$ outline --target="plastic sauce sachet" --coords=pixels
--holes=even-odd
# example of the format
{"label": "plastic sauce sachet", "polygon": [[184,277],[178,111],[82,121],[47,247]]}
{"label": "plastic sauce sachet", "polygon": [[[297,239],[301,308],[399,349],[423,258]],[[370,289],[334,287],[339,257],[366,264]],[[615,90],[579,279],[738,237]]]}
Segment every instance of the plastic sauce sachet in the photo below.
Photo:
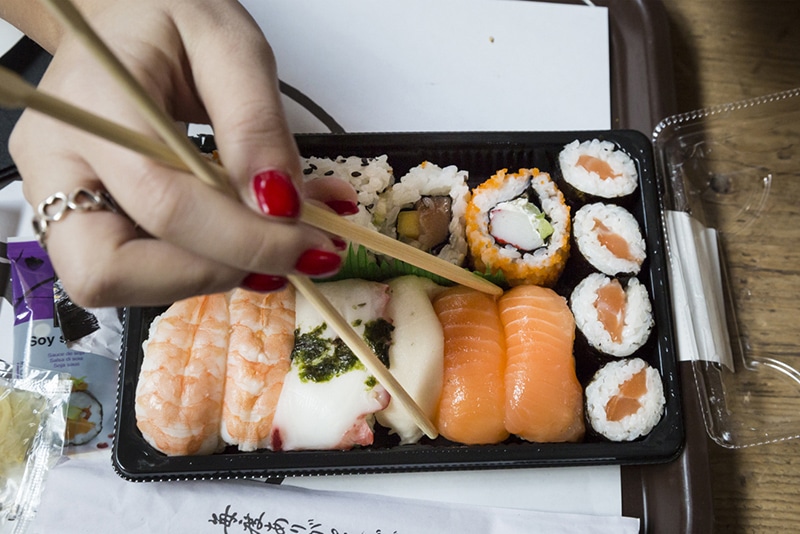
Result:
{"label": "plastic sauce sachet", "polygon": [[34,516],[40,500],[47,472],[53,467],[62,453],[66,423],[66,408],[72,383],[68,375],[40,370],[25,368],[21,379],[0,379],[0,534],[22,534]]}

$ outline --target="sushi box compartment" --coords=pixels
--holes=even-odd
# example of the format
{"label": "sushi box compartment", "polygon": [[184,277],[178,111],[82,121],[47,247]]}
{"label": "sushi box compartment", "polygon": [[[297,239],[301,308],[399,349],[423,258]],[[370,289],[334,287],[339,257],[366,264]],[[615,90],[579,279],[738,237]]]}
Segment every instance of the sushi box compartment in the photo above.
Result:
{"label": "sushi box compartment", "polygon": [[[345,451],[270,451],[240,452],[233,447],[209,456],[166,456],[148,444],[137,428],[134,408],[136,387],[143,356],[142,349],[151,321],[166,308],[126,308],[112,461],[119,475],[129,480],[144,481],[199,478],[264,477],[326,474],[618,464],[643,464],[668,462],[678,456],[685,441],[669,277],[662,208],[662,190],[657,177],[653,146],[646,136],[635,130],[603,131],[314,134],[296,136],[302,156],[330,157],[347,156],[374,157],[386,154],[397,178],[424,161],[469,171],[469,186],[476,187],[500,169],[536,168],[554,175],[560,150],[571,141],[609,140],[635,160],[640,182],[633,199],[626,207],[638,220],[646,243],[647,257],[638,276],[650,295],[655,325],[646,344],[633,353],[660,372],[666,400],[662,419],[650,433],[633,441],[612,442],[592,433],[588,424],[586,437],[579,443],[533,443],[514,437],[495,445],[462,445],[439,438],[433,440],[423,437],[418,443],[404,445],[376,423],[374,445]],[[603,362],[576,343],[575,356],[578,379],[584,388]],[[570,259],[555,290],[567,297],[578,280],[570,276]]]}

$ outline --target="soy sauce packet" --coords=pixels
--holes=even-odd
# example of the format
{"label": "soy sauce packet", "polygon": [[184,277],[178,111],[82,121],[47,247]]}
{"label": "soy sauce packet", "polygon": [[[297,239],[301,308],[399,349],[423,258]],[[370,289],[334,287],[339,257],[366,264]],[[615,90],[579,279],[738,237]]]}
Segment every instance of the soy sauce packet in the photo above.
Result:
{"label": "soy sauce packet", "polygon": [[[113,411],[118,373],[118,358],[75,349],[69,345],[62,326],[66,313],[58,314],[58,303],[60,299],[62,311],[68,309],[64,305],[65,293],[59,288],[58,279],[48,256],[36,241],[10,239],[8,245],[8,256],[11,266],[12,302],[14,309],[14,347],[12,359],[13,376],[20,376],[20,370],[27,366],[71,375],[72,385],[67,414],[66,443],[68,454],[109,448],[113,437]],[[122,339],[111,334],[106,345],[115,346],[117,356]],[[82,320],[90,316],[73,306],[69,313],[72,320],[78,315]],[[90,326],[87,330],[98,331]]]}

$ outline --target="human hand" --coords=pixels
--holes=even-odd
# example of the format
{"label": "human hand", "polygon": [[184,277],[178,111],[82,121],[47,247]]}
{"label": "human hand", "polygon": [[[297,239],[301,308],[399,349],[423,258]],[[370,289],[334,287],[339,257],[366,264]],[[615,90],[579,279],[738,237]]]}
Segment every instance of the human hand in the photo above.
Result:
{"label": "human hand", "polygon": [[[67,194],[80,188],[108,192],[128,217],[107,210],[71,212],[48,226],[47,247],[56,270],[72,300],[87,306],[164,304],[195,294],[222,291],[238,285],[264,290],[276,289],[286,284],[285,274],[327,275],[339,268],[342,242],[297,221],[303,196],[298,153],[281,108],[274,58],[263,35],[238,2],[215,0],[140,0],[108,3],[83,12],[89,22],[158,103],[175,121],[213,123],[220,155],[246,207],[186,173],[166,168],[131,152],[30,111],[24,113],[11,136],[10,149],[22,177],[25,196],[35,206],[57,191]],[[154,133],[111,76],[90,56],[84,45],[66,34],[61,39],[40,85],[41,89],[138,131]],[[355,192],[343,182],[330,180],[317,184],[306,196],[349,210],[355,210]]]}

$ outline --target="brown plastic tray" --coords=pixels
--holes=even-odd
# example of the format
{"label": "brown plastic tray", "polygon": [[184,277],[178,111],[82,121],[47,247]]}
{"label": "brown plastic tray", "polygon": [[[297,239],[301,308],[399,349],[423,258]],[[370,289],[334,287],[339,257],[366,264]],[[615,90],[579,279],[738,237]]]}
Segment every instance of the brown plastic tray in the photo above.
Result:
{"label": "brown plastic tray", "polygon": [[[594,4],[607,7],[609,11],[611,66],[611,128],[635,129],[649,135],[662,119],[676,112],[675,94],[668,23],[661,0],[595,0]],[[713,516],[706,435],[688,363],[680,363],[685,439],[685,447],[677,460],[666,464],[622,467],[622,511],[624,515],[641,518],[641,532],[712,532]],[[24,50],[15,51],[13,68],[25,72],[31,81],[36,81],[48,56],[26,42]],[[0,188],[16,176],[12,165],[4,160],[0,175]],[[8,135],[15,118],[4,114],[0,134],[4,152]],[[18,53],[23,53],[28,60],[20,62]],[[558,2],[584,4],[580,0]]]}
{"label": "brown plastic tray", "polygon": [[[661,0],[596,0],[594,4],[608,7],[610,23],[612,128],[632,128],[650,135],[661,120],[676,113],[676,106],[671,45],[667,15]],[[641,520],[641,532],[700,533],[712,532],[714,522],[706,432],[689,362],[680,362],[679,367],[681,375],[685,446],[677,460],[661,465],[622,466],[622,515],[637,517]]]}

